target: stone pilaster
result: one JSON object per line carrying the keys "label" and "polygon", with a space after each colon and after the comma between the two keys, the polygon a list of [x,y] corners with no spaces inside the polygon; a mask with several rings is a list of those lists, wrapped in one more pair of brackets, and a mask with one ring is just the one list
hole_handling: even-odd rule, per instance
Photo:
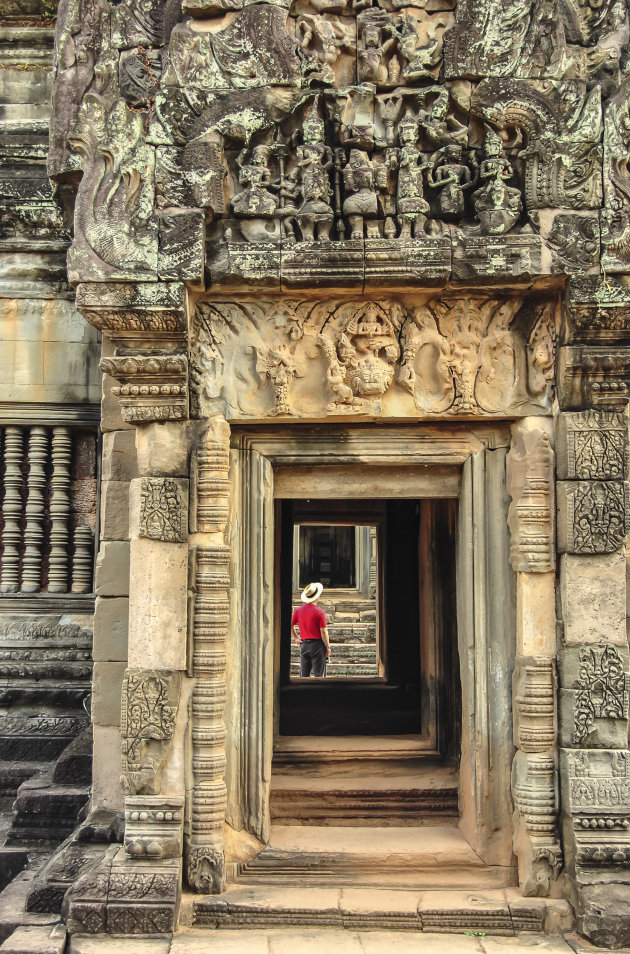
{"label": "stone pilaster", "polygon": [[[122,752],[121,788],[125,822],[124,847],[109,852],[89,875],[78,880],[66,899],[69,930],[91,933],[163,933],[176,929],[181,892],[185,789],[183,761],[191,685],[187,677],[188,526],[187,361],[181,350],[186,328],[183,285],[163,283],[141,285],[103,283],[79,287],[76,300],[87,319],[107,334],[102,365],[104,371],[103,542],[99,559],[97,620],[105,632],[114,620],[120,624],[128,595],[128,627],[120,625],[113,648],[99,644],[98,652],[116,660],[101,662],[102,678],[97,697],[101,709],[113,674],[119,687],[106,725],[119,723]],[[95,766],[95,808],[106,790],[102,775],[111,772],[111,759]],[[112,523],[108,495],[124,498],[128,522]]]}
{"label": "stone pilaster", "polygon": [[556,671],[555,580],[554,455],[548,419],[530,418],[513,425],[511,448],[507,458],[507,487],[512,500],[508,515],[511,534],[510,562],[517,573],[517,656],[513,683],[515,756],[512,774],[512,790],[514,802],[514,848],[519,864],[519,881],[525,895],[546,896],[562,865],[562,852],[559,839],[556,733]]}
{"label": "stone pilaster", "polygon": [[562,815],[566,858],[580,930],[598,944],[618,946],[630,939],[628,868],[630,864],[630,754],[628,750],[628,717],[629,659],[626,630],[626,558],[623,550],[627,524],[627,416],[621,410],[589,409],[560,415],[558,426],[558,489],[561,604],[563,619],[563,644],[559,654]]}

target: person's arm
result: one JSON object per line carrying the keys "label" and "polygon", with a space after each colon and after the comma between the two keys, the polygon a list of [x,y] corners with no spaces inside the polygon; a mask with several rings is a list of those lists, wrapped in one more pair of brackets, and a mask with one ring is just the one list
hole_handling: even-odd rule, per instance
{"label": "person's arm", "polygon": [[292,637],[299,646],[301,639],[296,629],[295,625],[292,624],[291,631]]}
{"label": "person's arm", "polygon": [[321,633],[322,639],[326,648],[326,658],[330,657],[331,652],[330,647],[328,631],[327,625],[322,627],[320,631]]}
{"label": "person's arm", "polygon": [[329,636],[328,632],[327,621],[325,613],[318,607],[321,613],[320,620],[320,633],[326,649],[326,658],[330,657],[330,647]]}

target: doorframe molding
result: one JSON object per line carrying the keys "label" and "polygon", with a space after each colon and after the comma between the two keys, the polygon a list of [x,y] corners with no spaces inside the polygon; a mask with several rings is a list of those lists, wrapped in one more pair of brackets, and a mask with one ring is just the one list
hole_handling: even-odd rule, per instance
{"label": "doorframe molding", "polygon": [[228,823],[235,829],[245,829],[265,844],[270,837],[269,798],[274,730],[274,616],[276,576],[274,572],[274,470],[306,466],[312,469],[313,497],[317,494],[316,469],[330,465],[361,469],[424,467],[429,481],[423,480],[415,497],[444,497],[439,471],[444,467],[457,469],[461,475],[456,565],[458,639],[462,693],[462,739],[460,781],[460,828],[485,864],[513,865],[510,777],[513,753],[511,684],[516,648],[516,576],[509,563],[508,498],[505,481],[505,461],[510,442],[509,423],[472,423],[456,425],[284,427],[234,427],[230,443],[231,513],[228,530],[233,556],[232,615],[227,640],[228,653],[227,750]]}

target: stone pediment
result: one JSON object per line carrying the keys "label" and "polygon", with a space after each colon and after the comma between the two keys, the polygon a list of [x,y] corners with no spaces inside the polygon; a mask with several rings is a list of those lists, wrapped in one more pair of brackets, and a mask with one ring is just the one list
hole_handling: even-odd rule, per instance
{"label": "stone pediment", "polygon": [[593,11],[577,2],[564,5],[562,16],[492,0],[412,6],[388,0],[370,6],[360,0],[294,0],[283,3],[249,3],[238,0],[196,0],[183,6],[158,0],[64,0],[59,14],[50,171],[63,197],[76,190],[74,239],[68,259],[71,281],[184,281],[196,287],[248,285],[271,288],[392,286],[480,278],[512,279],[551,273],[582,273],[597,270],[601,240],[608,271],[627,268],[627,97],[623,86],[603,109],[599,77],[618,71],[618,11],[610,1]]}

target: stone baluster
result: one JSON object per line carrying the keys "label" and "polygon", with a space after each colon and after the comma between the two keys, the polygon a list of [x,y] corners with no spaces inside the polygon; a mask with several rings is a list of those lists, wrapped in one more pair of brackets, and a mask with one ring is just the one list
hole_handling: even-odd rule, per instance
{"label": "stone baluster", "polygon": [[25,545],[21,590],[26,593],[38,592],[41,587],[42,559],[44,532],[46,469],[49,452],[49,437],[48,428],[41,426],[35,426],[30,428],[28,447],[29,470],[27,480],[26,524],[24,537]]}
{"label": "stone baluster", "polygon": [[193,671],[195,682],[192,699],[193,715],[193,790],[191,832],[187,848],[188,882],[199,892],[222,892],[225,882],[224,845],[223,836],[226,806],[225,767],[226,763],[224,714],[226,695],[226,641],[229,612],[228,592],[229,582],[230,548],[224,542],[228,508],[229,428],[223,419],[217,419],[208,430],[196,454],[197,480],[196,532],[204,542],[196,550],[196,593],[193,627]]}
{"label": "stone baluster", "polygon": [[92,586],[92,530],[87,526],[77,526],[74,532],[74,552],[72,568],[72,593],[90,593]]}
{"label": "stone baluster", "polygon": [[19,585],[19,568],[20,556],[23,476],[21,471],[23,454],[23,432],[20,427],[6,426],[5,431],[4,459],[5,463],[4,481],[5,491],[2,511],[4,520],[2,569],[0,585],[1,591],[5,593],[17,592]]}
{"label": "stone baluster", "polygon": [[52,525],[50,534],[51,546],[48,590],[52,593],[67,592],[68,588],[70,496],[70,471],[72,444],[70,428],[56,425],[53,429],[52,444],[52,462],[53,468],[51,486],[52,491],[50,509]]}

